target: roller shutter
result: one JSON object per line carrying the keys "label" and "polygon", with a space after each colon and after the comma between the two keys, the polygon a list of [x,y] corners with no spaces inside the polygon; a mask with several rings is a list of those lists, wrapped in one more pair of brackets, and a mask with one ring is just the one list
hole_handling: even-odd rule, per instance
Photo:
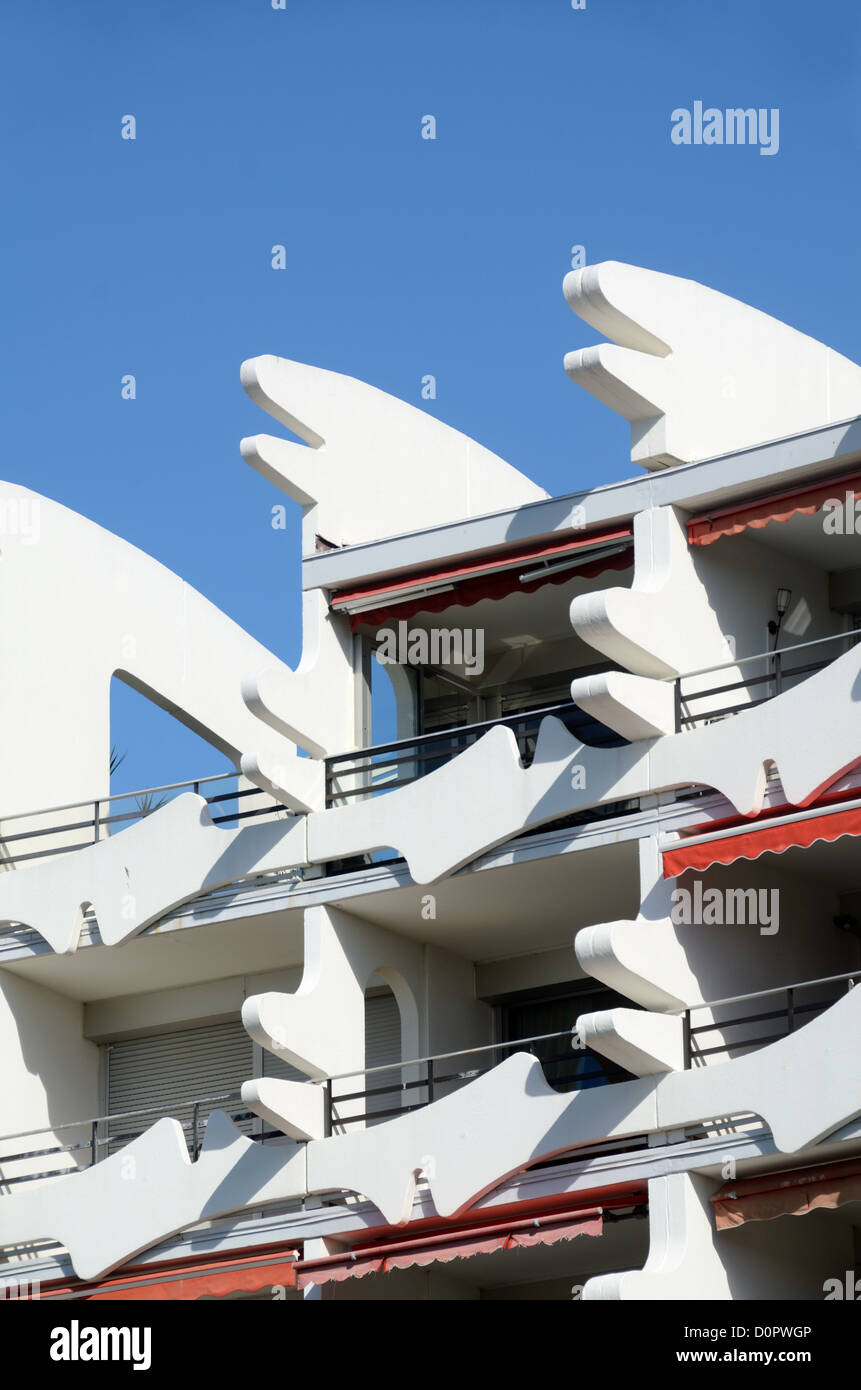
{"label": "roller shutter", "polygon": [[[365,1000],[365,1068],[380,1066],[401,1061],[401,1036],[399,1008],[394,994],[389,990],[367,996]],[[372,1112],[390,1110],[399,1104],[399,1092],[386,1095],[368,1097],[367,1111]],[[393,1069],[368,1078],[366,1083],[368,1088],[380,1087],[399,1084],[401,1078],[399,1069]]]}
{"label": "roller shutter", "polygon": [[[252,1042],[239,1020],[193,1029],[169,1032],[107,1044],[107,1081],[108,1113],[113,1115],[154,1106],[179,1120],[191,1142],[193,1103],[203,1098],[239,1092],[242,1083],[253,1075]],[[223,1109],[244,1133],[251,1133],[253,1120],[238,1099],[199,1107],[198,1138],[202,1142],[204,1120],[212,1109]],[[114,1143],[110,1151],[155,1122],[158,1114],[111,1122],[110,1133]]]}

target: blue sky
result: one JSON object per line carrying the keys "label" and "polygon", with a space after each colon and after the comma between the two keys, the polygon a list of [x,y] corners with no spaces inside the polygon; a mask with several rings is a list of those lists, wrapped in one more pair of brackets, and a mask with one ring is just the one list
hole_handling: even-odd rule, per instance
{"label": "blue sky", "polygon": [[[269,426],[238,385],[239,362],[267,351],[354,375],[440,416],[559,494],[630,474],[626,425],[565,378],[562,355],[596,339],[567,309],[560,288],[575,243],[591,262],[615,258],[700,280],[766,310],[861,361],[858,264],[861,217],[861,8],[852,0],[590,0],[577,12],[567,0],[287,0],[283,11],[264,0],[150,0],[137,4],[19,0],[0,15],[4,214],[2,221],[4,476],[60,501],[142,547],[187,579],[288,662],[299,658],[298,511],[286,532],[271,529],[270,506],[283,499],[240,460],[237,441]],[[134,695],[114,698],[116,738],[127,754],[118,789],[216,772],[224,760]],[[755,148],[677,147],[669,139],[671,110],[694,104],[780,108],[780,153],[764,158]],[[436,376],[437,400],[421,401],[421,376]],[[419,138],[423,115],[436,116],[437,140]],[[123,374],[136,375],[137,399],[121,399]],[[287,269],[270,268],[273,244],[286,246]],[[135,115],[137,139],[121,140],[121,118]]]}

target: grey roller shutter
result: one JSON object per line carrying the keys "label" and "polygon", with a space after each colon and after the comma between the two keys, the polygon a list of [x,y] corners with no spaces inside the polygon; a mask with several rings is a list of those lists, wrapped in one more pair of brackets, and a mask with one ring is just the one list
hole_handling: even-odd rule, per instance
{"label": "grey roller shutter", "polygon": [[[367,996],[365,1002],[365,1068],[381,1066],[401,1061],[401,1034],[399,1009],[394,995],[390,990]],[[368,1097],[367,1112],[391,1110],[400,1104],[400,1093],[392,1092],[386,1095]],[[366,1084],[369,1089],[399,1084],[401,1079],[400,1070],[395,1068],[389,1071],[378,1073],[367,1078]]]}
{"label": "grey roller shutter", "polygon": [[[239,1092],[242,1083],[253,1075],[252,1042],[239,1020],[193,1029],[170,1032],[108,1044],[107,1073],[108,1111],[111,1115],[155,1106],[181,1122],[190,1143],[192,1131],[194,1103],[205,1098]],[[198,1140],[202,1141],[205,1118],[214,1109],[223,1109],[244,1133],[250,1133],[253,1121],[238,1098],[198,1107]],[[110,1151],[155,1123],[160,1116],[156,1113],[112,1122],[109,1128],[114,1141]]]}

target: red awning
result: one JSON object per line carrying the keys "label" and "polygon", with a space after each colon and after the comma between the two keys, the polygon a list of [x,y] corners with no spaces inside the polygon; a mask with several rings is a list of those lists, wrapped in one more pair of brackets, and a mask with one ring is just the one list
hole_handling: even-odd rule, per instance
{"label": "red awning", "polygon": [[784,522],[797,514],[815,514],[827,500],[838,498],[842,503],[847,493],[854,494],[861,492],[861,472],[839,476],[806,487],[773,493],[748,501],[721,508],[713,509],[688,519],[687,526],[689,545],[708,546],[723,536],[735,535],[748,528],[761,529],[773,522]]}
{"label": "red awning", "polygon": [[87,1301],[127,1300],[142,1301],[193,1301],[205,1297],[220,1298],[235,1292],[254,1292],[273,1286],[296,1287],[296,1250],[290,1247],[227,1258],[202,1260],[187,1260],[171,1263],[128,1266],[98,1283],[64,1282],[43,1285],[40,1290],[40,1299],[71,1297]]}
{"label": "red awning", "polygon": [[602,1208],[596,1207],[562,1213],[425,1234],[413,1239],[382,1242],[370,1247],[357,1247],[349,1252],[300,1262],[296,1267],[298,1287],[303,1288],[310,1284],[321,1284],[411,1267],[464,1259],[497,1251],[565,1241],[581,1236],[601,1236],[603,1228]]}
{"label": "red awning", "polygon": [[857,1157],[845,1162],[763,1175],[750,1179],[726,1184],[712,1196],[716,1228],[722,1230],[739,1226],[748,1221],[771,1220],[783,1215],[803,1215],[817,1208],[835,1208],[848,1202],[861,1200],[861,1165]]}
{"label": "red awning", "polygon": [[771,823],[774,813],[762,823],[696,838],[663,851],[663,874],[665,878],[675,877],[690,869],[704,870],[715,864],[730,864],[740,859],[754,860],[766,852],[781,853],[792,847],[808,847],[818,841],[832,842],[846,835],[861,836],[861,805],[842,810],[824,811],[775,824]]}
{"label": "red awning", "polygon": [[[628,569],[633,563],[633,524],[625,524],[614,528],[553,542],[545,541],[490,555],[463,560],[445,567],[364,585],[360,588],[340,591],[331,600],[332,610],[351,614],[351,628],[367,625],[381,626],[391,618],[406,619],[419,612],[440,612],[451,606],[467,607],[486,599],[501,599],[514,592],[530,593],[547,583],[564,583],[575,577],[592,578],[605,571]],[[546,566],[549,572],[525,583],[519,579],[523,571]],[[580,559],[584,561],[576,567],[554,571],[554,567],[568,559]]]}

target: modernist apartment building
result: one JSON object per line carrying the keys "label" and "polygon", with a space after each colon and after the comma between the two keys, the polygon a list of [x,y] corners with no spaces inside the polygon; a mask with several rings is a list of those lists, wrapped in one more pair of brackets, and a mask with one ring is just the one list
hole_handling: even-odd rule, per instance
{"label": "modernist apartment building", "polygon": [[[861,1204],[861,824],[861,542],[854,526],[861,475],[861,367],[770,317],[691,281],[608,262],[567,276],[565,297],[601,342],[566,358],[568,374],[631,423],[631,459],[619,458],[621,481],[553,499],[501,459],[428,415],[353,379],[270,356],[244,363],[241,382],[276,424],[241,446],[243,458],[303,509],[303,656],[293,671],[169,571],[80,516],[15,484],[2,484],[0,599],[6,675],[0,691],[0,1280],[8,1296],[98,1299],[815,1299],[854,1296]],[[109,684],[115,674],[188,724],[232,760],[236,775],[111,798]]]}

